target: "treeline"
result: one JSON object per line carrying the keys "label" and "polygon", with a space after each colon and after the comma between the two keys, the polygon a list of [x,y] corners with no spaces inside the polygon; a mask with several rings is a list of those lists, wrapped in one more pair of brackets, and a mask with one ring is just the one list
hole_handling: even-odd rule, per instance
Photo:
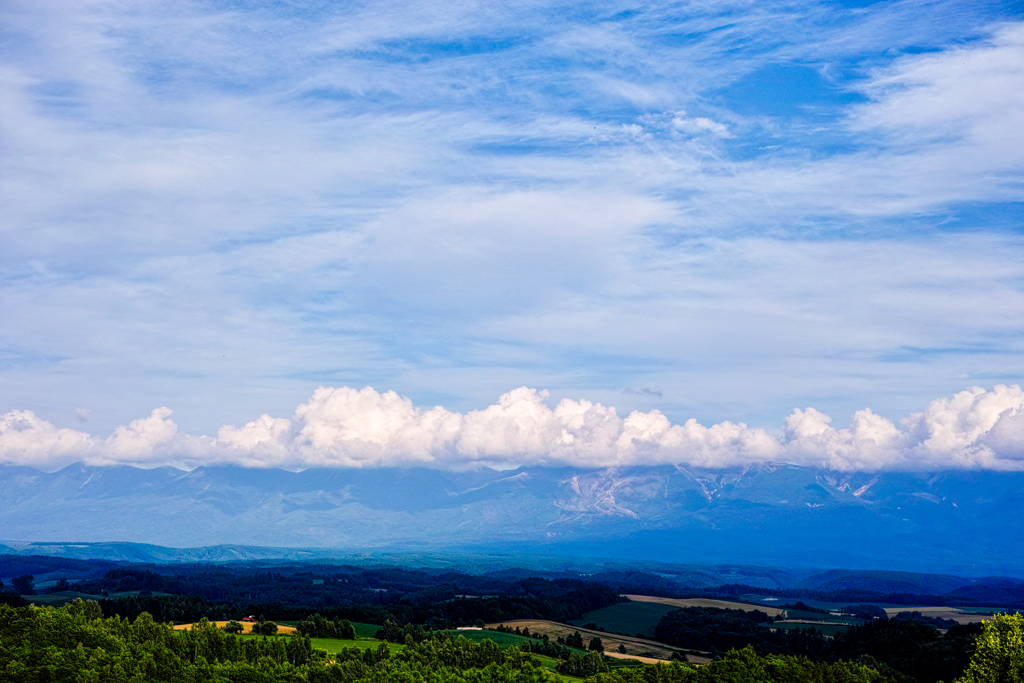
{"label": "treeline", "polygon": [[[142,591],[198,596],[216,603],[275,603],[310,606],[314,608],[357,604],[390,605],[401,602],[430,605],[451,600],[502,595],[543,600],[552,595],[561,595],[570,590],[582,590],[594,583],[572,578],[529,578],[514,580],[452,572],[437,573],[399,568],[362,569],[355,567],[320,565],[256,568],[248,566],[176,565],[170,566],[137,565],[108,569],[100,579],[60,582],[60,589],[95,595]],[[588,598],[584,595],[581,607],[586,611]],[[47,590],[57,590],[56,584]]]}
{"label": "treeline", "polygon": [[695,668],[685,664],[674,663],[668,666],[661,665],[653,676],[650,666],[618,669],[607,673],[599,673],[588,679],[588,683],[808,683],[898,683],[891,678],[879,672],[863,662],[817,662],[801,657],[778,655],[759,656],[752,648],[729,651],[720,659],[709,664]]}
{"label": "treeline", "polygon": [[655,629],[655,638],[663,643],[682,648],[715,652],[751,647],[759,654],[777,654],[805,656],[814,659],[821,659],[827,651],[829,640],[815,628],[771,629],[766,625],[773,621],[767,614],[758,610],[719,609],[706,607],[691,607],[670,612],[663,617]]}
{"label": "treeline", "polygon": [[[268,618],[297,619],[314,612],[350,620],[381,624],[388,618],[401,625],[412,622],[438,629],[474,623],[526,618],[568,621],[579,618],[583,613],[619,602],[618,594],[602,584],[567,578],[530,578],[513,580],[448,572],[438,574],[397,568],[361,569],[354,567],[320,566],[277,567],[254,571],[251,567],[191,565],[161,568],[133,566],[108,569],[102,578],[72,582],[62,579],[48,590],[64,590],[117,599],[116,593],[132,592],[144,599],[155,593],[195,597],[217,606],[217,615],[228,618],[263,610]],[[109,612],[126,617],[132,609],[131,602]],[[146,602],[143,610],[154,614],[156,602]],[[185,605],[174,603],[166,609],[188,609]]]}
{"label": "treeline", "polygon": [[[439,570],[265,561],[225,564],[159,564],[82,560],[40,556],[0,555],[0,576],[18,577],[44,574],[51,579],[65,572],[64,583],[48,586],[46,590],[75,590],[89,594],[146,591],[199,596],[217,603],[265,603],[302,604],[314,608],[346,604],[389,604],[407,599],[416,602],[434,603],[464,596],[529,595],[530,585],[516,585],[524,572],[518,570],[479,574]],[[942,596],[921,591],[893,592],[882,585],[834,590],[815,590],[799,588],[768,588],[739,583],[704,588],[707,577],[699,573],[668,577],[640,571],[612,571],[573,577],[564,572],[538,571],[532,575],[554,581],[583,579],[610,587],[613,592],[678,598],[693,597],[736,597],[748,594],[839,603],[877,603],[1024,607],[1024,581],[999,576],[970,583]],[[81,581],[75,579],[82,576],[102,577]]]}
{"label": "treeline", "polygon": [[693,607],[667,613],[657,627],[655,635],[658,640],[676,647],[708,651],[714,656],[724,651],[748,647],[759,655],[797,655],[817,662],[866,661],[894,680],[904,683],[933,683],[953,680],[963,673],[970,659],[975,639],[982,630],[982,624],[963,625],[942,623],[949,628],[943,635],[932,623],[914,618],[892,619],[877,619],[858,626],[853,626],[829,639],[815,628],[771,629],[768,616],[762,612]]}
{"label": "treeline", "polygon": [[338,619],[328,619],[317,613],[310,616],[298,622],[296,628],[303,635],[318,638],[330,638],[346,640],[355,640],[356,634],[351,621]]}
{"label": "treeline", "polygon": [[133,618],[146,611],[161,621],[191,622],[203,616],[216,620],[236,619],[251,614],[277,620],[299,620],[314,612],[330,620],[344,620],[382,625],[389,620],[401,626],[409,623],[422,625],[429,630],[439,630],[483,622],[489,623],[522,619],[541,619],[564,622],[579,618],[583,613],[620,602],[621,598],[605,586],[574,580],[527,579],[508,586],[511,594],[478,598],[458,597],[432,603],[407,599],[381,604],[351,603],[319,607],[314,601],[302,602],[297,595],[295,602],[217,601],[201,596],[174,596],[146,595],[105,598],[100,601],[105,615]]}
{"label": "treeline", "polygon": [[982,624],[952,625],[944,635],[933,626],[919,621],[890,619],[872,621],[860,626],[854,626],[836,635],[830,642],[824,658],[832,660],[865,658],[896,681],[907,683],[935,683],[939,681],[951,681],[963,674],[973,653],[975,641],[984,628]]}

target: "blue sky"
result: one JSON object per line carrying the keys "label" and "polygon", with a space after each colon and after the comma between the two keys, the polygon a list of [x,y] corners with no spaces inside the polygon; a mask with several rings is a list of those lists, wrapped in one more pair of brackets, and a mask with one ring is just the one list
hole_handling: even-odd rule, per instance
{"label": "blue sky", "polygon": [[1021,384],[1024,367],[1024,12],[1019,3],[961,2],[394,3],[14,1],[0,9],[0,413],[28,410],[49,424],[101,435],[166,405],[182,431],[199,436],[268,415],[285,418],[319,386],[391,389],[418,406],[477,411],[521,385],[549,391],[547,402],[586,399],[627,412],[659,410],[674,423],[742,422],[778,435],[792,409],[813,406],[843,426],[864,407],[894,421],[971,387]]}

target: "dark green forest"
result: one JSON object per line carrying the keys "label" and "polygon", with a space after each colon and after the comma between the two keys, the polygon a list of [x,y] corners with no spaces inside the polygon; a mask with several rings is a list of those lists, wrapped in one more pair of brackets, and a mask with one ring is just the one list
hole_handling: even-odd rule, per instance
{"label": "dark green forest", "polygon": [[574,572],[507,570],[480,573],[385,566],[362,566],[272,561],[160,564],[21,555],[0,555],[0,576],[33,578],[40,575],[62,577],[64,581],[33,589],[37,592],[72,591],[95,595],[142,591],[200,597],[215,604],[279,604],[313,609],[351,605],[379,605],[385,607],[407,600],[414,604],[432,604],[466,595],[481,596],[542,596],[537,582],[545,580],[560,590],[568,586],[563,581],[603,586],[616,595],[629,593],[676,598],[702,597],[735,598],[750,594],[800,600],[813,600],[852,605],[870,603],[1014,607],[1024,609],[1024,581],[1002,577],[980,580],[947,594],[934,595],[926,582],[916,591],[893,592],[891,584],[858,579],[855,586],[830,590],[798,588],[768,588],[736,583],[702,588],[688,582],[685,575],[673,578],[642,571],[605,571],[584,576]]}

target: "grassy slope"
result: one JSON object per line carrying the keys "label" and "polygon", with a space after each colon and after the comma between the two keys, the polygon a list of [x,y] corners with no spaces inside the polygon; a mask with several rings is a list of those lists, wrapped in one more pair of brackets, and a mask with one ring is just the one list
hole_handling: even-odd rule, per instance
{"label": "grassy slope", "polygon": [[[71,591],[64,591],[48,594],[32,595],[22,596],[27,600],[36,605],[45,606],[59,607],[72,601],[77,598],[85,600],[100,601],[98,600],[105,599],[98,595],[82,593]],[[140,595],[141,591],[133,591],[129,592],[110,593],[110,598],[129,597],[136,597]],[[153,592],[152,596],[163,596],[169,594],[157,592]]]}
{"label": "grassy slope", "polygon": [[614,633],[624,633],[635,636],[641,633],[648,638],[653,637],[657,625],[664,615],[679,608],[674,606],[651,602],[627,602],[613,605],[586,613],[583,617],[573,623],[578,627],[588,623],[595,623],[598,627]]}
{"label": "grassy slope", "polygon": [[[338,652],[343,648],[347,648],[356,647],[362,649],[377,649],[382,641],[370,639],[346,640],[322,638],[312,638],[311,642],[314,648],[326,650],[329,654],[334,654]],[[387,643],[389,650],[394,653],[404,648],[404,645]]]}

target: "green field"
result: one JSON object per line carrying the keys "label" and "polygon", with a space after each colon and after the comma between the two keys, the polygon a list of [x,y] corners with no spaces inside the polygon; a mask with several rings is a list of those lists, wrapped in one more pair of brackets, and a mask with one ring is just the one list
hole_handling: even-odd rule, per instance
{"label": "green field", "polygon": [[[336,654],[343,648],[347,648],[356,647],[362,649],[377,649],[382,641],[369,639],[349,640],[345,640],[321,638],[311,638],[311,643],[314,648],[326,650],[329,654]],[[386,643],[390,652],[394,653],[404,648],[404,645],[390,643]]]}
{"label": "green field", "polygon": [[85,600],[99,600],[98,596],[68,591],[42,595],[23,596],[26,600],[30,601],[33,605],[58,607],[70,602],[77,598]]}
{"label": "green field", "polygon": [[[324,638],[310,638],[313,648],[325,650],[331,654],[336,654],[343,648],[375,649],[379,647],[380,643],[384,641],[360,638],[356,640],[347,640]],[[404,645],[391,643],[387,643],[389,651],[393,653],[404,649]],[[241,638],[257,638],[266,637],[251,634],[237,634]],[[292,636],[279,635],[273,637],[287,638]]]}
{"label": "green field", "polygon": [[[58,607],[68,603],[77,598],[85,600],[99,601],[104,598],[98,595],[88,594],[71,591],[64,591],[50,594],[22,596],[27,600],[36,605]],[[129,592],[110,593],[110,598],[129,597],[135,597],[140,595],[140,591],[133,591]],[[154,592],[152,596],[159,596],[168,595],[166,593]]]}
{"label": "green field", "polygon": [[623,633],[634,636],[642,632],[648,639],[654,636],[655,628],[665,614],[680,609],[674,606],[650,602],[626,602],[613,605],[586,613],[582,618],[573,622],[574,626],[582,626],[589,623],[594,623],[599,627],[610,633]]}
{"label": "green field", "polygon": [[[453,630],[449,632],[456,638],[461,636],[474,642],[480,642],[484,640],[490,640],[503,649],[512,646],[516,646],[531,642],[539,642],[533,638],[491,630]],[[575,648],[569,649],[580,654],[586,654],[588,650],[583,650]]]}
{"label": "green field", "polygon": [[[494,642],[503,649],[532,640],[527,637],[487,630],[461,631],[454,630],[450,632],[454,638],[463,637],[474,642],[480,642],[486,639]],[[358,640],[347,640],[320,638],[311,638],[311,643],[314,648],[325,650],[330,654],[336,654],[344,648],[376,649],[382,641],[358,635]],[[376,633],[380,626],[368,624],[362,624],[352,623],[358,634],[365,633]],[[552,658],[539,655],[535,655],[543,667],[554,672],[558,662]],[[387,643],[389,650],[394,653],[403,649],[405,645]],[[577,681],[570,677],[558,675],[563,681]],[[294,626],[299,622],[277,622],[286,625]],[[246,634],[239,636],[244,638],[261,637]],[[574,649],[574,651],[585,653],[584,651]]]}

